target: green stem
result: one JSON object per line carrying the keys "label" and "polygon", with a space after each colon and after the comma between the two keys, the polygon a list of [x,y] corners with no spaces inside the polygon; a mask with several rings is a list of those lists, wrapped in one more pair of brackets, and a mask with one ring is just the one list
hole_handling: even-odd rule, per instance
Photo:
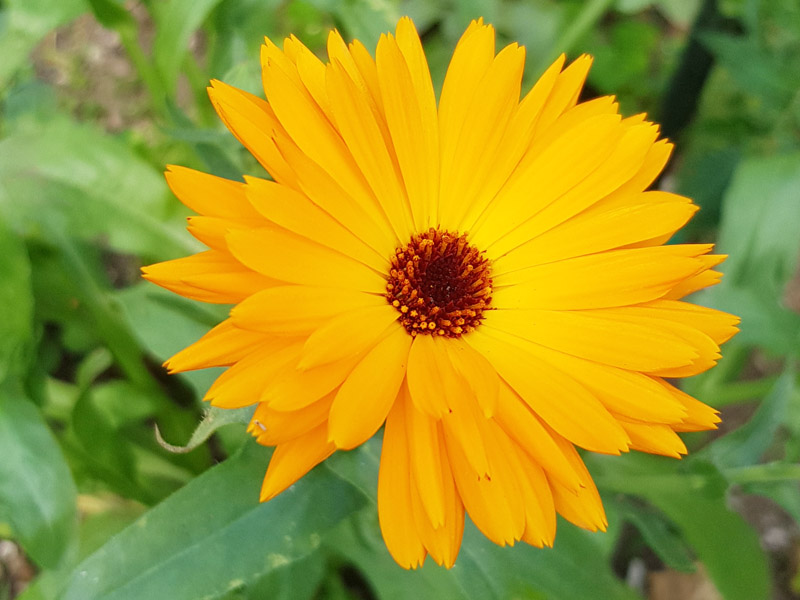
{"label": "green stem", "polygon": [[788,481],[796,481],[800,480],[800,465],[774,462],[765,464],[729,469],[724,472],[726,478],[730,483],[739,484],[771,482]]}
{"label": "green stem", "polygon": [[151,101],[152,107],[156,115],[166,120],[170,119],[166,104],[167,93],[160,76],[153,63],[144,53],[138,41],[136,28],[122,26],[117,29],[121,42],[136,70],[147,88]]}
{"label": "green stem", "polygon": [[613,3],[613,0],[589,0],[583,4],[582,8],[576,17],[572,19],[567,27],[559,36],[554,45],[554,52],[548,61],[548,65],[560,53],[569,53],[573,46],[593,28]]}
{"label": "green stem", "polygon": [[209,84],[209,80],[207,75],[201,68],[196,59],[191,52],[187,52],[184,64],[184,72],[187,77],[193,94],[194,100],[198,115],[198,120],[202,123],[209,124],[214,122],[214,112],[208,97],[206,89]]}
{"label": "green stem", "polygon": [[717,386],[708,392],[709,396],[707,398],[712,405],[719,408],[726,405],[739,403],[762,398],[769,392],[777,379],[776,376],[762,378],[758,380],[744,381],[739,381]]}

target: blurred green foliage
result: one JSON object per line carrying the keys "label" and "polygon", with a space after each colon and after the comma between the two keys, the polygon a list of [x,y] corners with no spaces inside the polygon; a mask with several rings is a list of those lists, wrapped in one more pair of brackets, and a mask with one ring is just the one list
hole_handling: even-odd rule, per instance
{"label": "blurred green foliage", "polygon": [[[639,598],[614,572],[620,559],[653,554],[667,567],[690,572],[700,561],[724,599],[766,599],[773,582],[756,532],[729,505],[743,493],[767,497],[800,523],[800,396],[795,369],[800,339],[800,4],[792,0],[236,0],[2,0],[0,9],[0,533],[18,542],[39,571],[24,599],[241,598]],[[423,37],[434,80],[440,86],[455,42],[470,19],[482,16],[497,27],[499,44],[519,41],[528,48],[527,84],[559,53],[595,55],[586,95],[616,94],[625,114],[645,111],[664,125],[679,146],[661,185],[693,197],[703,210],[681,235],[690,240],[716,239],[728,255],[723,284],[698,296],[698,301],[743,316],[742,333],[727,346],[721,366],[688,382],[686,389],[711,406],[731,410],[758,402],[753,417],[722,437],[687,435],[693,454],[680,462],[648,456],[586,457],[612,518],[608,534],[588,534],[562,521],[554,550],[496,548],[468,526],[459,562],[450,572],[433,566],[404,573],[390,559],[376,530],[375,497],[380,439],[333,459],[266,506],[257,504],[257,489],[269,452],[246,441],[240,414],[205,414],[199,401],[215,371],[167,377],[159,364],[224,317],[225,308],[189,302],[138,280],[138,266],[196,251],[200,247],[182,229],[186,212],[168,192],[160,171],[171,161],[232,178],[264,172],[217,122],[204,91],[212,77],[259,94],[258,48],[262,37],[294,34],[319,53],[332,26],[370,46],[405,13],[413,17]],[[203,417],[189,453],[170,452],[155,439],[154,424],[169,443],[186,444]]]}

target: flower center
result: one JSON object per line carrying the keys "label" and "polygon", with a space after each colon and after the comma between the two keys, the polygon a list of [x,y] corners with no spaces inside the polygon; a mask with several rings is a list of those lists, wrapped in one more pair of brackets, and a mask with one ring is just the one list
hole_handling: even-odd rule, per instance
{"label": "flower center", "polygon": [[423,333],[452,337],[458,337],[475,329],[483,318],[483,312],[490,308],[492,288],[489,262],[482,252],[469,244],[465,235],[431,228],[426,232],[414,235],[405,247],[397,249],[391,260],[391,267],[386,287],[386,298],[401,314],[400,321],[412,336]]}

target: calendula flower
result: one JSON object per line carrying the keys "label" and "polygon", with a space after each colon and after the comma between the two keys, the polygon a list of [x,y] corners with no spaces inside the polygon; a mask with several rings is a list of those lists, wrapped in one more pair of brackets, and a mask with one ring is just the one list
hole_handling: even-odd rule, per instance
{"label": "calendula flower", "polygon": [[220,118],[274,178],[234,182],[180,167],[170,167],[166,177],[177,198],[202,216],[190,217],[189,231],[211,249],[199,254],[146,267],[144,277],[179,294],[202,301],[235,304],[229,318],[166,363],[172,373],[213,366],[228,366],[206,394],[214,407],[256,406],[249,429],[261,444],[275,447],[263,484],[261,500],[270,500],[335,451],[356,448],[385,426],[378,486],[379,521],[388,549],[400,566],[417,567],[429,553],[437,563],[452,566],[459,550],[466,512],[485,536],[501,546],[521,540],[539,547],[553,544],[557,513],[589,531],[607,527],[599,494],[576,448],[613,455],[631,449],[677,457],[687,452],[677,432],[714,428],[717,413],[665,381],[704,372],[719,358],[719,345],[736,333],[736,317],[681,301],[684,296],[719,281],[713,267],[722,261],[709,244],[663,245],[697,210],[689,199],[667,192],[645,191],[664,167],[672,147],[642,115],[622,119],[612,96],[577,103],[591,60],[583,55],[566,67],[562,55],[520,100],[525,49],[512,43],[496,55],[494,30],[480,20],[471,24],[456,47],[437,103],[421,41],[410,19],[403,18],[393,35],[381,36],[374,58],[358,40],[347,45],[336,31],[329,34],[326,64],[292,36],[281,49],[267,39],[261,57],[266,100],[214,80],[208,92]]}

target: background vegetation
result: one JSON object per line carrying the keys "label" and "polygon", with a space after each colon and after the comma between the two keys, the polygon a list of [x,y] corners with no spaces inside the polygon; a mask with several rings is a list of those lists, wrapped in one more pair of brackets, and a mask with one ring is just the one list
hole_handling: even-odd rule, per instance
{"label": "background vegetation", "polygon": [[[795,369],[800,340],[800,6],[795,0],[200,0],[1,0],[0,16],[0,539],[0,600],[22,593],[25,600],[286,598],[297,599],[491,598],[615,599],[691,597],[736,600],[799,597],[800,400]],[[375,502],[380,439],[333,458],[279,498],[259,506],[256,494],[270,453],[246,438],[238,411],[208,415],[187,454],[170,452],[155,439],[154,424],[169,443],[186,444],[205,412],[199,401],[216,372],[167,377],[159,364],[224,317],[226,308],[189,302],[139,280],[138,266],[195,252],[199,247],[183,229],[186,212],[168,192],[161,173],[167,163],[184,164],[230,178],[263,173],[212,114],[204,88],[212,76],[259,93],[258,47],[263,36],[295,35],[321,53],[327,32],[333,26],[370,46],[404,14],[411,14],[421,32],[438,86],[455,42],[469,20],[480,15],[497,26],[500,45],[515,40],[527,46],[529,85],[557,53],[596,55],[585,96],[616,93],[626,115],[646,110],[677,143],[677,152],[659,186],[691,196],[702,208],[682,239],[717,240],[727,259],[724,283],[695,300],[742,316],[742,333],[726,346],[721,366],[686,383],[686,389],[724,413],[720,433],[686,435],[691,457],[678,461],[636,454],[586,458],[605,500],[611,526],[607,534],[589,534],[561,521],[554,550],[496,548],[468,526],[458,565],[449,572],[432,565],[406,573],[392,563],[378,533]]]}

